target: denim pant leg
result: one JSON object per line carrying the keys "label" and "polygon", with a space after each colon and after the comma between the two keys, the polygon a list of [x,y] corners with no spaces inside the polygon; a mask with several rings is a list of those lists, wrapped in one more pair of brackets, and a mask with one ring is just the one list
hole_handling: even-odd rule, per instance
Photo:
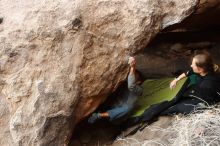
{"label": "denim pant leg", "polygon": [[130,112],[133,107],[133,106],[126,104],[124,104],[120,106],[107,111],[109,115],[110,119],[109,120],[111,121],[119,119],[125,116]]}

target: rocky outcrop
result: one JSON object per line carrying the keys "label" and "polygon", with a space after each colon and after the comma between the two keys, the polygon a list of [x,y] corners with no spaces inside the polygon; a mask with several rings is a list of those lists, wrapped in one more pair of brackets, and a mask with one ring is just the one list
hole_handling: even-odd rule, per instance
{"label": "rocky outcrop", "polygon": [[199,110],[187,115],[188,116],[179,114],[174,117],[165,117],[163,116],[159,117],[157,121],[150,125],[146,124],[137,130],[135,134],[131,135],[131,134],[126,136],[126,133],[135,128],[130,128],[129,130],[125,131],[111,144],[108,146],[129,146],[136,145],[140,146],[144,145],[149,146],[156,146],[160,145],[179,146],[190,145],[194,146],[211,144],[209,145],[219,145],[220,140],[216,137],[220,136],[218,127],[220,126],[219,121],[219,106],[213,107],[211,106],[206,109],[199,109]]}
{"label": "rocky outcrop", "polygon": [[[115,141],[111,144],[108,145],[111,146],[125,146],[125,145],[129,146],[136,145],[140,146],[144,145],[149,146],[156,146],[161,144],[162,145],[171,145],[169,142],[169,141],[172,137],[170,136],[172,132],[173,129],[170,128],[173,122],[174,121],[175,121],[174,117],[164,116],[163,117],[159,117],[155,122],[150,125],[146,124],[140,128],[137,127],[139,126],[133,127],[122,132]],[[134,130],[135,132],[135,133],[133,132]]]}
{"label": "rocky outcrop", "polygon": [[196,13],[197,14],[205,13],[210,10],[213,9],[218,8],[219,10],[220,6],[220,2],[217,0],[200,0]]}
{"label": "rocky outcrop", "polygon": [[204,31],[208,29],[218,29],[220,24],[220,20],[215,18],[219,18],[220,16],[220,1],[216,0],[200,0],[198,5],[197,5],[195,13],[184,20],[182,22],[169,27],[162,31],[169,32],[174,32],[193,31],[199,31],[203,30]]}
{"label": "rocky outcrop", "polygon": [[88,0],[42,1],[26,0],[12,1],[0,0],[0,17],[3,18],[0,27],[0,85],[1,92],[0,113],[0,144],[5,146],[10,145],[34,146],[37,145],[63,145],[70,134],[75,124],[81,119],[93,111],[106,97],[118,85],[117,83],[125,79],[128,70],[127,63],[127,56],[137,52],[146,46],[153,37],[161,30],[166,27],[181,21],[192,13],[197,3],[197,0],[169,0],[165,1],[153,0]]}
{"label": "rocky outcrop", "polygon": [[[220,64],[220,58],[219,60],[220,51],[219,53],[220,40],[219,36],[220,32],[219,30],[208,29],[203,31],[181,32],[169,32],[161,33],[155,37],[153,41],[139,54],[136,56],[137,60],[137,67],[139,71],[143,74],[145,78],[158,78],[172,76],[177,76],[181,73],[188,70],[191,64],[192,57],[197,53],[202,51],[206,51],[211,53],[213,59],[216,64]],[[157,72],[159,68],[160,72]]]}

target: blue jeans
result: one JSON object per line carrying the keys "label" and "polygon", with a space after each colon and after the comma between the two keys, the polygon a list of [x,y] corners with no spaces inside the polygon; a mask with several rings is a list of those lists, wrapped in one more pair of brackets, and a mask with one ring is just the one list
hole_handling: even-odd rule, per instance
{"label": "blue jeans", "polygon": [[134,108],[136,100],[137,100],[138,96],[140,96],[142,93],[143,92],[143,88],[135,83],[135,75],[133,74],[129,74],[127,81],[128,83],[128,90],[124,102],[123,100],[123,104],[119,105],[116,107],[112,109],[107,111],[109,115],[110,119],[108,120],[112,121],[119,120],[119,121],[124,118],[126,118],[132,109]]}
{"label": "blue jeans", "polygon": [[108,120],[113,121],[114,121],[118,119],[120,119],[127,116],[133,108],[134,107],[133,105],[129,105],[125,103],[120,106],[114,108],[107,111],[109,115],[110,119]]}

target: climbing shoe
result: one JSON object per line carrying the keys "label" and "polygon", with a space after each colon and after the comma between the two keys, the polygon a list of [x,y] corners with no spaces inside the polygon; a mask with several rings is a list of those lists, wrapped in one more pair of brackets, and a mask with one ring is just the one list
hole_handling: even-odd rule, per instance
{"label": "climbing shoe", "polygon": [[92,124],[97,120],[100,118],[99,113],[94,113],[89,117],[88,122],[88,123]]}

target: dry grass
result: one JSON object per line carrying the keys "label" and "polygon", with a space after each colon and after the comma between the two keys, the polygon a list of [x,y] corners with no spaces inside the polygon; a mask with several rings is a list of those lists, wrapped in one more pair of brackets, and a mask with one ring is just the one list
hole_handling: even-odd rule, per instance
{"label": "dry grass", "polygon": [[116,142],[120,142],[120,145],[129,146],[154,146],[152,145],[161,146],[219,146],[220,144],[220,108],[210,107],[209,107],[205,110],[198,110],[186,116],[180,116],[182,117],[176,116],[176,117],[172,124],[172,125],[165,129],[158,127],[149,126],[145,128],[149,128],[152,132],[156,132],[165,133],[166,137],[166,141],[156,139],[148,140],[144,140],[140,141],[136,139],[127,137],[125,138],[118,138]]}

